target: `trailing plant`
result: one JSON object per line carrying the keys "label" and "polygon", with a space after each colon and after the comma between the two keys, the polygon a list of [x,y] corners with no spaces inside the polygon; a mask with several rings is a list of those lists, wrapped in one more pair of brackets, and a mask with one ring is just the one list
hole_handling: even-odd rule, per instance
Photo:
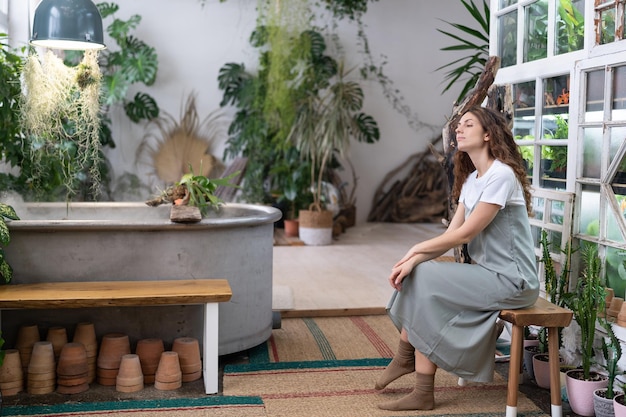
{"label": "trailing plant", "polygon": [[93,51],[86,52],[80,64],[74,67],[67,67],[53,52],[48,51],[42,62],[36,54],[29,55],[23,70],[24,87],[21,105],[21,119],[26,136],[25,159],[21,167],[35,198],[40,199],[56,199],[64,195],[67,201],[75,194],[79,182],[88,180],[92,185],[91,190],[96,197],[99,192],[101,150],[100,135],[100,105],[99,101],[101,73],[97,61],[97,52]]}
{"label": "trailing plant", "polygon": [[579,278],[574,292],[570,292],[564,295],[565,305],[572,310],[574,318],[581,329],[581,343],[580,347],[582,356],[582,367],[583,377],[586,381],[590,379],[590,371],[595,352],[594,346],[595,328],[598,311],[605,309],[605,290],[600,277],[600,261],[597,246],[586,242],[581,248],[582,260],[584,264],[584,268]]}
{"label": "trailing plant", "polygon": [[[437,71],[449,68],[445,75],[444,80],[448,82],[442,92],[446,92],[458,82],[465,81],[456,102],[461,102],[468,92],[473,89],[483,71],[489,55],[489,43],[490,11],[487,0],[482,0],[482,9],[474,3],[474,0],[460,0],[463,5],[478,25],[478,29],[461,24],[443,21],[460,32],[456,33],[438,29],[439,32],[459,42],[459,43],[440,49],[444,51],[469,51],[469,55],[455,60],[436,69]],[[466,79],[460,78],[470,76]]]}
{"label": "trailing plant", "polygon": [[[7,246],[10,242],[10,232],[6,223],[6,219],[11,220],[20,220],[13,207],[5,203],[0,202],[0,273],[3,283],[10,283],[12,279],[13,273],[12,267],[9,264],[5,257],[3,246]],[[0,350],[4,341],[0,338]],[[0,359],[0,365],[2,362],[1,357]]]}

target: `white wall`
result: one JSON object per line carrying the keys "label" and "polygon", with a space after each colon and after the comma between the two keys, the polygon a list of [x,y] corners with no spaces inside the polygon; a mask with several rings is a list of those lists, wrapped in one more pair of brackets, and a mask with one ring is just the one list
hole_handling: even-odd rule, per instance
{"label": "white wall", "polygon": [[[427,143],[439,135],[459,88],[442,95],[444,73],[434,69],[457,58],[453,53],[439,51],[442,47],[450,45],[451,40],[437,32],[437,28],[450,29],[442,20],[471,24],[471,18],[458,0],[427,1],[413,0],[381,0],[370,4],[364,20],[373,57],[381,62],[383,53],[388,62],[384,70],[422,125],[417,131],[408,126],[407,119],[398,113],[385,98],[379,84],[374,81],[362,82],[366,98],[366,111],[376,119],[381,129],[381,141],[375,145],[354,144],[350,152],[359,178],[357,193],[358,221],[364,221],[370,210],[374,192],[388,172],[397,167],[411,154],[424,150]],[[156,48],[159,58],[159,72],[156,84],[149,88],[138,88],[154,96],[162,110],[177,116],[184,97],[192,91],[198,92],[198,106],[201,117],[218,108],[221,94],[217,87],[217,77],[220,66],[228,62],[243,62],[249,70],[257,66],[256,50],[249,45],[248,38],[255,25],[257,0],[208,0],[204,8],[195,0],[116,0],[120,8],[119,17],[125,19],[136,13],[143,17],[135,36]],[[136,149],[144,134],[144,128],[133,124],[125,118],[118,118],[114,126],[114,137],[118,147],[109,151],[108,156],[118,176],[126,172],[145,174],[148,169],[136,166]],[[356,25],[342,24],[339,30],[348,66],[359,65],[363,62],[356,45]],[[21,5],[13,9],[21,14],[11,19],[28,19]],[[213,152],[221,159],[225,143],[220,142]],[[16,22],[21,37],[28,29]],[[22,4],[23,0],[10,0]]]}

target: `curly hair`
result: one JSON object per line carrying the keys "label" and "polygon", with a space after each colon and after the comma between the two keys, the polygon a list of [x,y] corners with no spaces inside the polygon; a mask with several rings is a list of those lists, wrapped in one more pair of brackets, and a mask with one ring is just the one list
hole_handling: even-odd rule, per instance
{"label": "curly hair", "polygon": [[[522,187],[528,213],[531,214],[532,208],[532,200],[530,190],[530,183],[527,177],[526,170],[524,166],[523,159],[518,146],[515,142],[510,128],[508,126],[506,119],[498,112],[491,109],[478,106],[473,106],[463,114],[470,113],[476,118],[478,122],[489,135],[490,139],[487,143],[490,156],[511,167]],[[452,189],[452,196],[454,201],[458,201],[462,187],[470,173],[476,169],[468,154],[464,152],[457,151],[454,156],[454,183]]]}

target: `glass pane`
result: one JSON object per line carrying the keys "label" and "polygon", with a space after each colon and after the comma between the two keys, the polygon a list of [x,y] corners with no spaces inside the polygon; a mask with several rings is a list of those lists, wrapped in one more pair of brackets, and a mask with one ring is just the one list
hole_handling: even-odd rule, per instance
{"label": "glass pane", "polygon": [[614,67],[612,97],[613,97],[611,119],[615,121],[622,120],[626,120],[626,66]]}
{"label": "glass pane", "polygon": [[599,121],[603,120],[603,106],[604,90],[605,70],[597,70],[586,73],[586,98],[585,105],[586,109],[585,116],[585,121]]}
{"label": "glass pane", "polygon": [[568,112],[569,100],[569,76],[565,75],[561,76],[545,79],[543,83],[544,93],[544,99],[543,114],[548,115],[555,114],[560,114]]}
{"label": "glass pane", "polygon": [[600,17],[600,44],[612,43],[615,39],[615,7],[611,7],[607,8],[599,11]]}
{"label": "glass pane", "polygon": [[533,200],[532,206],[533,214],[533,218],[540,221],[543,220],[543,216],[545,201],[545,199],[543,198],[534,197]]}
{"label": "glass pane", "polygon": [[626,219],[626,156],[622,160],[617,172],[611,184],[619,209],[619,214],[621,217]]}
{"label": "glass pane", "polygon": [[624,298],[626,290],[626,251],[617,248],[607,247],[606,250],[606,274],[608,286],[614,290],[615,296]]}
{"label": "glass pane", "polygon": [[[560,201],[551,201],[551,215],[550,222],[554,224],[562,225],[564,220],[564,202]],[[559,238],[558,242],[562,241]]]}
{"label": "glass pane", "polygon": [[513,85],[512,92],[514,99],[514,117],[513,134],[515,139],[520,139],[525,140],[530,139],[534,139],[535,131],[535,82],[533,81]]}
{"label": "glass pane", "polygon": [[590,236],[597,237],[599,236],[599,213],[600,191],[599,187],[594,185],[584,185],[582,191],[580,198],[580,208],[579,229],[580,233]]}
{"label": "glass pane", "polygon": [[[606,211],[607,225],[607,239],[608,239],[614,242],[620,243],[624,243],[624,238],[621,233],[619,226],[617,223],[618,219],[617,220],[615,213],[608,206]],[[624,201],[624,196],[616,196],[617,199],[618,197],[618,201]]]}
{"label": "glass pane", "polygon": [[556,30],[556,37],[555,54],[560,54],[574,51],[582,49],[584,45],[584,16],[585,0],[562,0],[557,3]]}
{"label": "glass pane", "polygon": [[584,128],[583,149],[583,177],[600,179],[601,171],[601,162],[602,128]]}
{"label": "glass pane", "polygon": [[532,172],[534,164],[534,147],[533,145],[530,145],[526,146],[521,146],[519,147],[521,155],[522,155],[526,168],[527,175],[532,175]]}
{"label": "glass pane", "polygon": [[516,10],[499,17],[498,28],[499,49],[498,53],[501,58],[501,67],[505,67],[515,65],[517,60],[516,55],[517,57],[517,10]]}
{"label": "glass pane", "polygon": [[541,235],[541,231],[542,229],[536,226],[531,226],[531,232],[535,248],[540,248]]}
{"label": "glass pane", "polygon": [[524,58],[522,62],[528,62],[547,57],[547,30],[548,4],[547,0],[541,0],[529,5],[524,8],[525,16]]}
{"label": "glass pane", "polygon": [[543,146],[541,146],[540,185],[542,188],[565,190],[565,177],[567,162],[567,146]]}
{"label": "glass pane", "polygon": [[[610,140],[609,163],[611,163],[615,157],[619,148],[626,140],[626,127],[616,127],[610,128]],[[618,174],[621,170],[626,176],[626,159],[622,161],[622,162],[618,168]]]}
{"label": "glass pane", "polygon": [[517,3],[517,0],[500,0],[499,8],[502,9]]}

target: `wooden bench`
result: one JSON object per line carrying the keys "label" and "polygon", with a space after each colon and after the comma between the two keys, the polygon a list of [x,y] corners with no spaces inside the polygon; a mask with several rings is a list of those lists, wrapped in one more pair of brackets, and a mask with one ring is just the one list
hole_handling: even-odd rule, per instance
{"label": "wooden bench", "polygon": [[555,305],[543,298],[539,298],[532,307],[520,309],[502,310],[499,315],[500,319],[512,324],[510,358],[507,397],[506,417],[517,417],[517,406],[520,372],[522,368],[524,327],[531,326],[540,326],[548,329],[548,340],[550,375],[551,409],[551,417],[562,417],[559,353],[559,345],[558,328],[567,327],[571,322],[573,314],[570,310]]}
{"label": "wooden bench", "polygon": [[12,284],[0,286],[0,309],[38,309],[61,308],[112,307],[182,305],[203,305],[203,369],[205,392],[211,394],[218,392],[218,303],[231,300],[232,292],[227,280],[221,279],[201,279],[197,280],[122,281],[80,282],[55,282],[24,284]]}

